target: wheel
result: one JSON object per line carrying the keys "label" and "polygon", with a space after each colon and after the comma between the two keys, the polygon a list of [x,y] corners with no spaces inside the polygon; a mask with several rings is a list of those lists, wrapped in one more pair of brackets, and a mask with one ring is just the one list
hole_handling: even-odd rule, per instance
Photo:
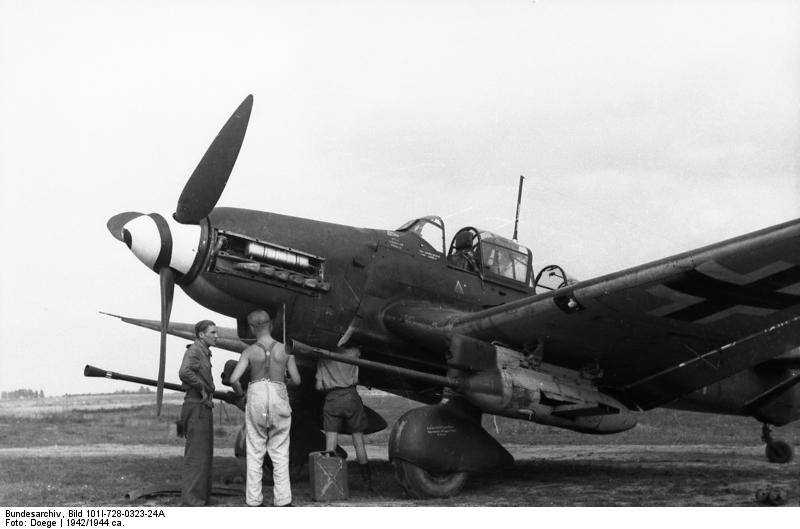
{"label": "wheel", "polygon": [[397,479],[409,495],[417,499],[432,498],[445,498],[450,497],[458,493],[466,482],[467,472],[441,473],[430,472],[403,460],[394,459],[393,461]]}
{"label": "wheel", "polygon": [[769,497],[770,489],[766,488],[760,488],[755,492],[755,497],[756,501],[763,503],[767,502]]}
{"label": "wheel", "polygon": [[769,462],[782,464],[791,462],[794,455],[792,446],[783,441],[772,441],[766,444],[765,451],[766,457]]}

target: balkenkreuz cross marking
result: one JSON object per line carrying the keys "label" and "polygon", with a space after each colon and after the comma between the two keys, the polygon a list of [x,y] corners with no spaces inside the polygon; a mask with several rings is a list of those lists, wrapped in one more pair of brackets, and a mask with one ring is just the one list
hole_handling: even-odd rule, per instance
{"label": "balkenkreuz cross marking", "polygon": [[738,284],[711,277],[697,270],[691,270],[679,278],[664,282],[664,287],[698,298],[698,302],[677,310],[661,315],[670,318],[690,322],[694,322],[705,319],[738,306],[761,309],[765,312],[772,312],[785,309],[800,304],[800,295],[791,294],[778,291],[787,287],[800,283],[800,266],[793,265],[788,268],[745,284]]}

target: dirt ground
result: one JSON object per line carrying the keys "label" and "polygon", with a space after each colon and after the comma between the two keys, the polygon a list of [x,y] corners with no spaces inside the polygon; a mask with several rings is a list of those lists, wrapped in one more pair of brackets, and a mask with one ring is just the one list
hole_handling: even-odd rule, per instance
{"label": "dirt ground", "polygon": [[[471,476],[457,498],[418,501],[407,497],[394,478],[394,469],[387,459],[386,432],[368,437],[376,494],[366,492],[356,470],[350,471],[350,500],[325,504],[312,501],[306,468],[293,471],[294,504],[302,506],[762,506],[754,500],[756,489],[771,486],[785,489],[790,507],[800,505],[800,463],[777,465],[766,462],[758,424],[754,420],[659,410],[644,417],[640,426],[624,434],[598,437],[489,417],[484,426],[506,446],[517,462],[511,467],[489,475]],[[0,406],[0,505],[26,506],[179,505],[176,492],[130,500],[125,495],[149,487],[178,490],[183,440],[175,438],[171,415],[177,414],[178,401],[173,397],[165,417],[153,418],[149,396],[138,399],[124,399],[127,408],[111,396],[101,402],[95,397],[60,405],[56,400],[36,406]],[[219,411],[214,462],[215,484],[228,488],[212,498],[216,506],[242,506],[240,462],[233,457],[230,448],[240,417],[233,412]],[[395,397],[375,396],[364,399],[391,422],[413,405]],[[799,429],[794,425],[779,432],[779,437],[797,445]],[[271,498],[271,486],[265,484],[265,498]],[[345,446],[353,460],[352,446]]]}
{"label": "dirt ground", "polygon": [[[386,446],[369,445],[378,494],[371,494],[364,490],[356,471],[349,476],[351,495],[348,501],[318,504],[312,500],[306,469],[295,473],[293,477],[294,504],[301,506],[748,506],[758,506],[754,496],[757,489],[768,486],[780,486],[789,494],[789,505],[797,506],[800,477],[797,464],[773,465],[765,462],[761,447],[734,447],[718,445],[653,446],[629,445],[541,445],[535,446],[507,445],[517,461],[513,467],[491,475],[471,477],[461,494],[454,498],[438,500],[414,500],[407,497],[393,478],[393,469],[386,457]],[[126,494],[155,486],[178,489],[181,447],[163,446],[98,444],[81,446],[0,449],[0,462],[5,477],[0,485],[0,503],[7,505],[159,505],[174,506],[179,504],[176,492],[129,501]],[[231,457],[215,457],[215,484],[239,489],[239,462]],[[242,506],[242,496],[216,494],[213,499],[217,506]],[[92,468],[105,477],[115,476],[105,484],[92,486]],[[271,498],[271,487],[265,483],[264,498]]]}

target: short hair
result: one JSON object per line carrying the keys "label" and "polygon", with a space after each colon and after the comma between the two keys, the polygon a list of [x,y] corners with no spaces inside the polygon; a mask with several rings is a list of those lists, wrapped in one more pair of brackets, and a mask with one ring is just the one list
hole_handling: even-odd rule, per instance
{"label": "short hair", "polygon": [[266,311],[262,310],[256,310],[247,315],[247,323],[257,330],[263,328],[271,323],[271,319],[269,315]]}
{"label": "short hair", "polygon": [[199,337],[200,333],[206,331],[209,327],[217,325],[213,321],[209,320],[203,320],[197,323],[196,323],[194,328],[196,337]]}

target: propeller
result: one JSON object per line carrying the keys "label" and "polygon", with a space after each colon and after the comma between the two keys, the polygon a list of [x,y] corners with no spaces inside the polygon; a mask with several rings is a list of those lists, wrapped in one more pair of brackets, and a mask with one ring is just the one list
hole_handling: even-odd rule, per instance
{"label": "propeller", "polygon": [[248,124],[253,102],[253,95],[248,95],[224,125],[200,161],[187,182],[178,200],[176,211],[173,216],[176,221],[186,224],[194,224],[199,222],[210,214],[222,193],[238,156]]}
{"label": "propeller", "polygon": [[[209,215],[223,192],[238,156],[248,125],[253,103],[253,95],[248,95],[223,126],[196,167],[183,189],[177,203],[174,219],[183,224],[196,224]],[[166,354],[166,339],[174,293],[174,272],[168,265],[159,269],[161,296],[161,332],[157,396],[157,415],[160,415],[163,394]]]}
{"label": "propeller", "polygon": [[170,267],[166,266],[159,269],[161,298],[161,322],[160,347],[159,366],[157,382],[157,415],[160,415],[163,397],[166,356],[166,339],[168,326],[173,303],[174,287],[175,283],[173,270]]}
{"label": "propeller", "polygon": [[142,213],[136,212],[124,212],[113,216],[107,221],[107,227],[111,234],[118,240],[122,242],[126,242],[124,238],[123,231],[124,226],[131,220],[140,216],[142,216]]}
{"label": "propeller", "polygon": [[[153,222],[128,223],[144,214],[136,212],[124,212],[111,217],[107,223],[107,228],[116,239],[125,243],[140,260],[159,274],[161,302],[159,367],[157,385],[157,414],[160,415],[163,397],[166,356],[166,339],[173,302],[176,270],[172,266],[177,266],[185,260],[175,259],[175,250],[186,251],[186,245],[175,246],[174,241],[184,241],[212,211],[224,190],[243,143],[253,104],[253,95],[248,95],[225,123],[203,156],[186,183],[178,200],[173,218],[179,225],[167,221],[160,214],[147,215]],[[178,269],[178,273],[186,273],[186,269]]]}

